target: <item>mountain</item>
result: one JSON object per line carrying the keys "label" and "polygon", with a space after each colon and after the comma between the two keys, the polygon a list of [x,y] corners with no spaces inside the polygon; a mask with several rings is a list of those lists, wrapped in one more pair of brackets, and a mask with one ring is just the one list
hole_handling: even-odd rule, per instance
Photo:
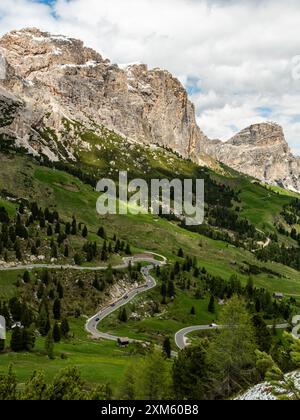
{"label": "mountain", "polygon": [[253,125],[245,129],[226,142],[222,142],[217,140],[206,142],[206,152],[218,160],[240,172],[247,174],[264,182],[274,184],[293,191],[300,191],[300,158],[293,156],[284,136],[283,129],[278,125],[274,123],[264,123]]}
{"label": "mountain", "polygon": [[[23,389],[27,398],[56,399],[63,396],[47,394],[69,382],[64,399],[78,398],[79,373],[71,367],[75,365],[83,373],[84,400],[88,397],[87,391],[99,385],[92,399],[128,399],[128,377],[139,358],[136,382],[130,390],[130,399],[149,398],[147,384],[156,365],[160,392],[154,399],[229,399],[261,376],[255,369],[253,340],[240,333],[237,338],[249,340],[249,344],[237,343],[235,334],[225,342],[226,353],[231,355],[234,376],[229,380],[221,375],[220,363],[224,358],[224,345],[216,344],[220,337],[209,330],[188,336],[194,345],[177,358],[168,359],[150,350],[163,345],[179,352],[175,345],[175,334],[196,323],[203,326],[222,322],[221,313],[232,298],[234,319],[225,325],[245,325],[250,337],[251,328],[243,306],[247,308],[252,319],[258,346],[266,347],[270,344],[276,363],[290,365],[290,343],[280,334],[270,337],[263,322],[288,322],[300,309],[300,232],[300,205],[297,194],[254,182],[252,178],[219,164],[204,151],[214,154],[224,145],[217,141],[211,143],[196,125],[194,109],[179,81],[163,70],[149,70],[143,65],[116,66],[76,40],[31,29],[10,33],[1,39],[0,76],[5,76],[0,83],[0,314],[6,317],[10,340],[0,342],[0,399],[14,399],[24,395],[17,391]],[[173,214],[108,214],[100,217],[95,208],[100,195],[94,188],[100,178],[118,179],[119,170],[128,170],[128,179],[142,178],[150,187],[152,179],[205,179],[205,220],[201,226],[188,226]],[[143,264],[121,269],[123,259],[134,255],[144,259],[148,267],[153,252],[168,259],[168,264],[152,272],[157,279],[157,286],[137,295],[130,301],[134,289],[145,281]],[[88,317],[95,321],[108,305],[116,311],[99,324],[100,331],[139,341],[126,348],[118,347],[113,341],[92,339],[85,329]],[[277,153],[289,153],[279,129],[276,135],[265,134],[262,143],[269,144],[266,156],[278,147]],[[258,147],[257,135],[250,141],[250,129],[231,146],[239,149],[249,142],[249,150]],[[220,349],[215,371],[205,353],[208,348]],[[9,371],[8,380],[3,374],[12,363],[16,366],[16,377]],[[34,388],[46,390],[44,396],[32,394]],[[6,392],[12,377],[17,389],[10,387],[12,396]],[[55,342],[54,353],[49,348],[51,333]],[[120,296],[125,304],[119,312]],[[149,349],[139,342],[153,343]],[[172,378],[165,375],[176,370]]]}
{"label": "mountain", "polygon": [[[130,143],[161,146],[169,149],[201,166],[205,166],[220,171],[219,161],[236,170],[270,184],[274,184],[293,191],[300,191],[300,159],[293,156],[286,141],[281,127],[272,123],[257,124],[245,129],[225,143],[217,140],[209,140],[197,125],[194,106],[189,100],[183,85],[166,70],[156,69],[149,70],[145,64],[135,64],[120,66],[113,64],[92,49],[85,47],[82,41],[30,28],[11,32],[0,39],[0,54],[5,65],[5,77],[0,82],[0,144],[2,149],[13,147],[21,148],[36,156],[43,156],[52,161],[80,161],[82,154],[90,152],[89,164],[100,145],[97,136],[109,140],[110,130]],[[93,133],[87,137],[86,131]]]}
{"label": "mountain", "polygon": [[[6,108],[6,121],[0,132],[7,136],[16,138],[16,143],[35,154],[40,153],[46,154],[51,160],[74,158],[74,133],[70,133],[71,140],[65,136],[65,120],[78,122],[94,130],[96,126],[102,125],[132,141],[163,146],[170,148],[182,156],[203,164],[212,160],[201,154],[201,144],[208,140],[196,124],[194,107],[181,83],[168,72],[160,69],[148,70],[147,65],[135,64],[120,68],[93,50],[85,47],[81,41],[61,36],[55,36],[36,29],[25,29],[7,34],[0,41],[0,51],[6,65],[6,78],[1,81],[0,106]],[[52,131],[51,140],[40,134],[46,131]]]}

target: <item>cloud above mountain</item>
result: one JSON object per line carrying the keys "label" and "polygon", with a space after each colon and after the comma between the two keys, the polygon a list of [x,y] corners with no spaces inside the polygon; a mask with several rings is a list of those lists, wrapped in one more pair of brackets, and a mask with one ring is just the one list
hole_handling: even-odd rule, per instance
{"label": "cloud above mountain", "polygon": [[226,139],[249,124],[269,120],[275,121],[283,125],[287,139],[295,152],[300,154],[300,42],[299,38],[300,14],[300,4],[298,0],[246,0],[242,1],[232,0],[123,0],[60,0],[54,1],[12,0],[0,0],[0,33],[28,26],[35,26],[48,31],[61,33],[82,39],[87,44],[115,62],[122,63],[139,61],[148,63],[150,67],[163,67],[171,71],[185,84],[195,105],[199,124],[209,137]]}

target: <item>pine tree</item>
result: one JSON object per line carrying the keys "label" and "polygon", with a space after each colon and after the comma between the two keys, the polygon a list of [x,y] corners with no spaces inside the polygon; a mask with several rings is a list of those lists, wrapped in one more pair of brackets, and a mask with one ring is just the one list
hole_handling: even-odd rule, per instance
{"label": "pine tree", "polygon": [[163,345],[163,350],[164,354],[168,357],[166,358],[171,358],[171,343],[170,338],[166,337],[164,340]]}
{"label": "pine tree", "polygon": [[125,250],[126,255],[131,255],[132,254],[130,245],[128,243]]}
{"label": "pine tree", "polygon": [[119,318],[120,321],[124,323],[126,323],[128,321],[128,317],[127,313],[126,308],[122,308],[124,309],[120,309]]}
{"label": "pine tree", "polygon": [[250,277],[248,280],[246,287],[246,293],[250,300],[251,299],[252,299],[254,291],[254,283],[252,278]]}
{"label": "pine tree", "polygon": [[70,330],[69,324],[67,319],[64,318],[62,321],[60,329],[61,329],[61,333],[63,337],[67,338],[68,334],[69,334]]}
{"label": "pine tree", "polygon": [[35,256],[39,255],[38,254],[38,251],[35,245],[33,244],[31,248],[31,254]]}
{"label": "pine tree", "polygon": [[74,255],[74,259],[75,265],[81,266],[82,264],[82,260],[81,256],[77,253]]}
{"label": "pine tree", "polygon": [[183,258],[184,257],[184,253],[182,248],[181,247],[178,251],[178,256],[179,258]]}
{"label": "pine tree", "polygon": [[171,280],[169,281],[168,282],[167,291],[167,295],[172,298],[175,297],[175,285],[173,281]]}
{"label": "pine tree", "polygon": [[83,229],[82,234],[83,238],[86,238],[88,235],[88,230],[86,224]]}
{"label": "pine tree", "polygon": [[61,340],[61,332],[59,324],[57,322],[54,324],[53,331],[53,339],[55,343],[59,343]]}
{"label": "pine tree", "polygon": [[272,343],[272,338],[271,331],[268,327],[262,316],[258,314],[253,316],[252,321],[255,330],[255,334],[256,340],[259,350],[269,353]]}
{"label": "pine tree", "polygon": [[64,289],[61,283],[62,282],[58,282],[57,287],[57,291],[59,299],[63,299],[64,295]]}
{"label": "pine tree", "polygon": [[0,339],[0,353],[4,351],[5,347],[5,340]]}
{"label": "pine tree", "polygon": [[37,292],[37,297],[39,300],[43,298],[45,290],[45,288],[43,284],[41,283],[40,282]]}
{"label": "pine tree", "polygon": [[47,230],[47,236],[50,237],[53,235],[53,230],[51,225],[48,225]]}
{"label": "pine tree", "polygon": [[51,327],[48,310],[47,306],[45,302],[42,302],[39,312],[37,323],[38,329],[41,335],[45,337],[48,333]]}
{"label": "pine tree", "polygon": [[211,296],[208,307],[208,311],[213,314],[215,313],[215,299],[213,295],[211,295]]}
{"label": "pine tree", "polygon": [[11,338],[10,346],[12,351],[15,352],[21,352],[23,349],[23,336],[21,328],[17,327],[15,328],[14,328],[12,333]]}
{"label": "pine tree", "polygon": [[23,257],[20,247],[18,246],[15,250],[16,258],[17,260],[22,261]]}
{"label": "pine tree", "polygon": [[22,341],[23,349],[30,352],[31,351],[34,349],[35,343],[35,334],[33,329],[24,328],[22,331]]}
{"label": "pine tree", "polygon": [[107,251],[105,246],[103,246],[101,253],[101,260],[103,261],[107,261],[108,257]]}
{"label": "pine tree", "polygon": [[254,329],[249,315],[242,301],[235,295],[223,308],[220,317],[220,325],[228,326],[220,329],[219,333],[209,345],[207,353],[207,361],[212,370],[211,376],[214,381],[217,393],[223,397],[227,398],[235,392],[248,386],[249,382],[255,378],[255,353],[256,347]]}
{"label": "pine tree", "polygon": [[60,224],[61,223],[57,222],[55,228],[55,234],[60,234],[61,232]]}
{"label": "pine tree", "polygon": [[49,299],[52,300],[55,298],[55,293],[53,289],[50,289],[50,290],[48,294]]}
{"label": "pine tree", "polygon": [[21,202],[19,206],[19,211],[18,209],[19,213],[23,215],[25,211],[25,207],[23,203]]}
{"label": "pine tree", "polygon": [[100,289],[99,281],[97,275],[96,275],[94,279],[92,284],[95,289],[99,291]]}
{"label": "pine tree", "polygon": [[71,224],[68,222],[67,221],[65,228],[65,233],[66,235],[70,235],[71,229]]}
{"label": "pine tree", "polygon": [[9,237],[12,242],[15,243],[17,237],[16,235],[15,228],[12,226],[10,226],[9,229]]}
{"label": "pine tree", "polygon": [[44,217],[40,217],[39,221],[39,225],[41,229],[44,229],[46,225],[46,222]]}
{"label": "pine tree", "polygon": [[207,354],[207,340],[201,340],[197,346],[191,346],[178,353],[178,357],[174,359],[173,369],[172,370],[174,394],[175,398],[179,400],[206,400],[212,398],[209,394],[211,388],[207,386],[212,379],[209,374],[209,368],[206,362]]}
{"label": "pine tree", "polygon": [[61,303],[60,299],[56,299],[54,302],[53,307],[53,315],[55,320],[60,320],[61,316]]}
{"label": "pine tree", "polygon": [[54,244],[52,244],[51,249],[51,258],[57,259],[58,257],[58,253],[57,246]]}
{"label": "pine tree", "polygon": [[71,235],[76,235],[77,233],[77,223],[75,217],[73,217],[71,229]]}
{"label": "pine tree", "polygon": [[104,227],[101,226],[98,230],[97,235],[102,238],[105,239],[107,239],[107,237]]}
{"label": "pine tree", "polygon": [[69,248],[67,244],[65,247],[64,253],[64,257],[67,258],[69,257]]}
{"label": "pine tree", "polygon": [[165,280],[164,282],[163,280],[161,289],[162,299],[163,297],[162,301],[162,304],[166,304],[167,288]]}
{"label": "pine tree", "polygon": [[120,241],[119,238],[116,242],[114,252],[117,253],[119,252],[121,247]]}
{"label": "pine tree", "polygon": [[28,271],[25,271],[23,275],[23,280],[25,284],[30,283],[31,280],[30,275]]}
{"label": "pine tree", "polygon": [[54,358],[54,345],[53,332],[50,330],[46,338],[45,343],[45,350],[47,355],[50,360],[53,360]]}

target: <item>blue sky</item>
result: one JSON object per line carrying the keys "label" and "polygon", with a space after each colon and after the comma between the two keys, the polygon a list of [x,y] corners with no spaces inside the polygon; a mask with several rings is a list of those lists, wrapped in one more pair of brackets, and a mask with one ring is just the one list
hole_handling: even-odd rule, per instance
{"label": "blue sky", "polygon": [[288,141],[294,151],[300,155],[300,40],[299,36],[300,18],[300,2],[296,0],[246,0],[242,1],[232,0],[79,0],[0,0],[0,33],[29,26],[82,39],[89,46],[94,48],[115,63],[145,62],[151,67],[166,68],[182,81],[195,105],[198,124],[210,138],[228,139],[237,131],[251,124],[268,120],[275,121],[283,126]]}

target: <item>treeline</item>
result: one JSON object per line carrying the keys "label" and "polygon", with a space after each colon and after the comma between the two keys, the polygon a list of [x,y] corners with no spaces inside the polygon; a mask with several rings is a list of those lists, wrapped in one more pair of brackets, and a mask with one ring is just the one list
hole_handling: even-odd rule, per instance
{"label": "treeline", "polygon": [[[278,231],[279,234],[284,235],[291,238],[297,242],[300,247],[300,235],[297,231],[295,227],[293,227],[290,231],[285,229],[285,228],[282,224],[278,224],[276,227]],[[275,242],[278,242],[278,238],[276,234]]]}
{"label": "treeline", "polygon": [[[172,300],[176,295],[176,288],[194,293],[196,298],[201,299],[208,295],[210,296],[209,312],[213,312],[212,308],[216,300],[227,300],[236,295],[244,299],[247,305],[247,309],[254,314],[261,314],[268,319],[275,319],[282,318],[289,321],[296,304],[295,298],[284,299],[279,302],[273,298],[269,291],[265,289],[255,287],[253,279],[249,277],[247,285],[243,286],[239,278],[235,275],[231,276],[229,280],[209,274],[204,267],[198,267],[197,259],[186,256],[183,262],[177,262],[172,266],[161,268],[158,267],[156,274],[161,279],[162,285],[161,290],[162,300],[162,304],[167,304],[168,298]],[[178,255],[183,258],[183,252],[180,248]]]}
{"label": "treeline", "polygon": [[[32,351],[34,348],[36,336],[39,335],[43,337],[47,337],[57,344],[62,338],[67,339],[70,331],[68,320],[63,314],[62,308],[64,295],[64,289],[60,281],[55,278],[46,270],[41,275],[40,279],[32,280],[28,271],[24,272],[23,277],[23,282],[28,285],[34,281],[35,285],[32,284],[33,293],[37,300],[37,305],[33,298],[32,302],[26,302],[21,298],[13,297],[7,302],[0,303],[0,313],[6,320],[6,324],[7,330],[11,332],[10,350],[14,352]],[[5,343],[2,343],[2,350],[4,350]]]}
{"label": "treeline", "polygon": [[235,326],[221,329],[209,336],[199,340],[197,345],[191,346],[182,351],[174,362],[172,371],[173,387],[177,400],[217,400],[230,399],[258,383],[265,381],[268,372],[273,368],[273,372],[290,372],[300,367],[299,359],[300,349],[297,342],[287,332],[282,336],[277,335],[276,331],[269,329],[261,316],[249,314],[242,300],[235,296],[225,305],[220,316],[220,325]]}
{"label": "treeline", "polygon": [[284,218],[287,224],[291,225],[299,224],[300,218],[300,200],[298,199],[293,200],[290,204],[285,206],[281,214]]}
{"label": "treeline", "polygon": [[46,379],[44,372],[40,371],[34,372],[24,385],[24,389],[20,390],[18,387],[18,381],[12,367],[8,367],[8,374],[0,374],[0,400],[48,400],[52,401],[81,400],[112,400],[112,391],[109,384],[100,385],[93,387],[88,384],[82,379],[80,371],[76,367],[71,367],[61,371],[55,377],[50,383]]}
{"label": "treeline", "polygon": [[269,261],[274,261],[293,268],[299,271],[300,269],[300,249],[293,247],[286,247],[284,244],[280,245],[276,243],[271,243],[269,246],[257,251],[256,257],[264,262]]}
{"label": "treeline", "polygon": [[266,236],[258,231],[256,229],[249,221],[240,217],[236,210],[224,207],[219,206],[215,207],[211,207],[206,210],[205,223],[197,226],[187,226],[183,220],[180,226],[184,229],[200,234],[215,240],[219,240],[233,245],[237,247],[240,247],[252,250],[256,242],[261,241],[266,239]]}
{"label": "treeline", "polygon": [[[63,221],[56,210],[52,211],[47,208],[43,209],[35,202],[30,203],[26,202],[21,202],[14,218],[10,218],[5,207],[0,207],[0,222],[1,226],[0,235],[0,254],[7,263],[11,259],[16,259],[21,261],[28,257],[32,256],[37,257],[41,255],[50,259],[68,259],[73,258],[76,265],[80,265],[85,261],[89,262],[96,261],[107,261],[112,254],[118,254],[131,255],[131,248],[129,244],[119,239],[114,235],[113,239],[109,241],[104,227],[100,226],[98,232],[99,241],[90,242],[88,239],[89,233],[87,226],[83,223],[77,221],[74,215],[71,221]],[[86,241],[80,250],[80,248],[74,250],[73,241],[74,237],[81,238]]]}

